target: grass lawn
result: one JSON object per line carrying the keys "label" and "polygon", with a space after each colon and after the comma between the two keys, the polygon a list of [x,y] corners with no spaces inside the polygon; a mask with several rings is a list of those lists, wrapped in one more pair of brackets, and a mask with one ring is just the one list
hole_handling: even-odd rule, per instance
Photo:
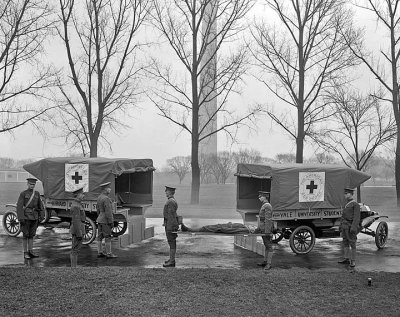
{"label": "grass lawn", "polygon": [[[345,272],[299,269],[274,269],[265,274],[262,270],[250,269],[148,269],[133,267],[79,267],[75,269],[67,268],[32,268],[22,267],[0,267],[0,316],[185,316],[366,316],[400,316],[400,273],[371,272]],[[199,207],[190,206],[190,184],[177,185],[176,197],[179,203],[179,213],[185,217],[214,218],[228,219],[237,216],[235,205],[236,185],[232,184],[221,185],[213,184],[202,185]],[[400,221],[400,213],[395,204],[395,187],[366,187],[362,189],[363,201],[373,209],[390,216],[390,221]],[[0,213],[5,211],[5,204],[15,202],[20,191],[27,186],[23,183],[0,183]],[[165,200],[163,183],[155,181],[153,207],[146,213],[146,217],[160,217]],[[372,277],[372,287],[367,286],[367,277]]]}
{"label": "grass lawn", "polygon": [[[400,316],[400,303],[398,299],[400,292],[400,274],[392,273],[326,272],[294,269],[290,270],[275,270],[265,273],[261,270],[211,269],[143,269],[114,267],[100,268],[26,268],[4,268],[0,269],[1,290],[0,295],[0,310],[3,316],[198,316],[394,316]],[[367,277],[372,277],[372,287],[367,286]]]}

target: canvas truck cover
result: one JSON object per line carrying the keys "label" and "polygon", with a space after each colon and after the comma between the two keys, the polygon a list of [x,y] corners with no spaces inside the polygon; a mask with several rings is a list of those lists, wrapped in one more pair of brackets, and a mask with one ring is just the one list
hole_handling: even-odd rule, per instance
{"label": "canvas truck cover", "polygon": [[239,192],[240,178],[249,178],[270,180],[270,199],[274,210],[308,209],[311,208],[336,208],[341,207],[345,204],[344,193],[344,187],[356,188],[371,177],[367,174],[350,168],[336,165],[298,164],[281,164],[267,165],[245,164],[238,164],[236,173],[238,190],[237,205],[238,209],[247,209],[246,197],[240,197]]}
{"label": "canvas truck cover", "polygon": [[105,158],[79,158],[58,157],[44,159],[22,166],[25,170],[40,180],[43,184],[44,194],[45,198],[60,199],[72,199],[72,191],[84,185],[85,196],[85,200],[96,200],[101,191],[100,184],[111,182],[111,186],[114,190],[115,178],[125,173],[148,172],[154,171],[153,163],[151,159],[137,159],[117,158],[113,159]]}

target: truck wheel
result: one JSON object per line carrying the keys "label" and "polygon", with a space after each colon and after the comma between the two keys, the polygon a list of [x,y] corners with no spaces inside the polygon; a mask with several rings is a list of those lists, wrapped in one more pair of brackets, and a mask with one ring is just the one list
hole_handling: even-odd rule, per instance
{"label": "truck wheel", "polygon": [[21,231],[21,227],[17,217],[17,215],[15,211],[8,210],[5,213],[2,220],[3,227],[6,232],[9,236],[18,236]]}
{"label": "truck wheel", "polygon": [[85,233],[83,237],[83,241],[82,244],[87,245],[91,243],[95,240],[96,236],[96,225],[93,220],[87,217],[86,216],[85,225]]}
{"label": "truck wheel", "polygon": [[384,221],[383,221],[379,223],[376,229],[375,236],[375,243],[378,249],[380,249],[384,247],[387,241],[388,237],[388,226],[386,222]]}
{"label": "truck wheel", "polygon": [[115,237],[122,235],[126,232],[127,228],[127,222],[121,221],[114,221],[112,231],[112,235]]}
{"label": "truck wheel", "polygon": [[303,255],[309,253],[313,248],[315,244],[315,234],[312,228],[308,226],[303,225],[298,227],[294,229],[290,237],[289,242],[291,248],[294,253]]}
{"label": "truck wheel", "polygon": [[276,243],[276,244],[280,242],[283,239],[284,235],[282,231],[280,230],[277,231],[272,234],[272,243]]}

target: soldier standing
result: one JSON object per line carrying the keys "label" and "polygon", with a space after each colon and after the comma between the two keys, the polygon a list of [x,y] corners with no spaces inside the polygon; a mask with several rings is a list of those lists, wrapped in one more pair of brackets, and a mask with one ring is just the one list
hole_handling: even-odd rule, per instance
{"label": "soldier standing", "polygon": [[[111,190],[110,182],[106,182],[108,183],[101,184],[102,192],[99,196],[97,200],[97,211],[98,215],[97,219],[98,227],[98,253],[97,258],[105,257],[109,259],[117,258],[117,256],[111,253],[111,242],[113,222],[114,222],[112,209],[113,210],[111,197],[110,199],[109,195]],[[102,244],[103,238],[105,241],[105,246],[106,254],[104,254]]]}
{"label": "soldier standing", "polygon": [[263,266],[265,271],[271,269],[272,258],[273,254],[272,241],[272,232],[273,228],[272,213],[272,207],[268,200],[269,192],[259,191],[258,193],[258,197],[262,204],[259,213],[260,224],[259,227],[260,231],[265,234],[262,238],[265,248],[264,261],[258,264],[259,266]]}
{"label": "soldier standing", "polygon": [[85,234],[85,222],[86,216],[82,206],[82,201],[85,195],[83,191],[83,188],[79,188],[73,192],[74,198],[70,209],[72,218],[71,223],[70,232],[72,236],[72,245],[70,257],[71,267],[77,267],[77,261],[79,252],[82,246],[82,241]]}
{"label": "soldier standing", "polygon": [[342,212],[341,222],[340,227],[340,231],[342,238],[343,255],[343,259],[339,260],[338,263],[343,264],[350,264],[350,267],[355,267],[355,266],[357,233],[359,232],[360,220],[360,207],[358,203],[353,199],[354,189],[350,188],[345,188],[345,194],[346,204]]}
{"label": "soldier standing", "polygon": [[163,265],[163,267],[175,267],[176,243],[177,236],[177,232],[179,228],[179,223],[177,213],[178,205],[174,197],[175,192],[176,188],[167,186],[165,190],[167,201],[164,206],[163,213],[164,221],[163,226],[165,226],[165,230],[167,239],[169,246],[169,258]]}
{"label": "soldier standing", "polygon": [[32,178],[27,178],[27,184],[28,188],[20,194],[18,199],[17,206],[17,216],[21,226],[21,230],[23,234],[23,246],[24,258],[27,259],[38,257],[39,256],[33,253],[33,239],[36,234],[39,222],[41,221],[41,213],[44,209],[40,196],[39,192],[34,190],[37,180],[38,179]]}

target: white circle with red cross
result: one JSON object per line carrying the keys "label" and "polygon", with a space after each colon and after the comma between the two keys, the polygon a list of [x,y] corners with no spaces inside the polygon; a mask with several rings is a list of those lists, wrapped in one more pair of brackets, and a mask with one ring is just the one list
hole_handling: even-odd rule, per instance
{"label": "white circle with red cross", "polygon": [[325,172],[299,172],[299,202],[307,202],[324,201],[325,176]]}

